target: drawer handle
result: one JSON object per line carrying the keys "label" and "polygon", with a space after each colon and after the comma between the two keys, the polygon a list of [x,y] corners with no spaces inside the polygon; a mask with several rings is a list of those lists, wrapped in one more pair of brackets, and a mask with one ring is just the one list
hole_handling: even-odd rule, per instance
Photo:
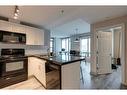
{"label": "drawer handle", "polygon": [[10,78],[6,78],[6,80],[12,79]]}

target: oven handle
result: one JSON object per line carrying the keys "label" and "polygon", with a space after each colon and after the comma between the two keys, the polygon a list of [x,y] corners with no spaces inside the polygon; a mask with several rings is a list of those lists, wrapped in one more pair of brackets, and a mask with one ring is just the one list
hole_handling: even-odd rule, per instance
{"label": "oven handle", "polygon": [[19,59],[12,59],[3,61],[4,64],[5,62],[8,63],[14,62],[23,61],[27,60],[29,58],[23,58]]}
{"label": "oven handle", "polygon": [[4,79],[6,80],[10,80],[12,78],[8,77],[6,78]]}

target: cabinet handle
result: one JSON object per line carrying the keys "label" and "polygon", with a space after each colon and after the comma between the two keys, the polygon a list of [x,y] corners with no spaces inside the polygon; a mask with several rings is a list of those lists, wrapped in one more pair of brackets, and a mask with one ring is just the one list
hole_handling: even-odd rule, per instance
{"label": "cabinet handle", "polygon": [[9,78],[5,78],[5,80],[8,80],[12,78],[7,77]]}

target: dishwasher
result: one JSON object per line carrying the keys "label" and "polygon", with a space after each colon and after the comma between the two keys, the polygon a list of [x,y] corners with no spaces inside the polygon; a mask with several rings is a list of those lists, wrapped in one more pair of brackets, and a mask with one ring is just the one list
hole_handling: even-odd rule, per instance
{"label": "dishwasher", "polygon": [[60,66],[59,66],[55,64],[50,62],[46,62],[45,66],[46,70],[46,88],[49,89],[60,89]]}

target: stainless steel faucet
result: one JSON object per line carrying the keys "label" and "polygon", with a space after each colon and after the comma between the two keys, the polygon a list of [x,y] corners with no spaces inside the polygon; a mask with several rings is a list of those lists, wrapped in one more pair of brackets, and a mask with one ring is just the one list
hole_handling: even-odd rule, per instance
{"label": "stainless steel faucet", "polygon": [[47,51],[47,55],[50,56],[50,49],[48,47]]}

